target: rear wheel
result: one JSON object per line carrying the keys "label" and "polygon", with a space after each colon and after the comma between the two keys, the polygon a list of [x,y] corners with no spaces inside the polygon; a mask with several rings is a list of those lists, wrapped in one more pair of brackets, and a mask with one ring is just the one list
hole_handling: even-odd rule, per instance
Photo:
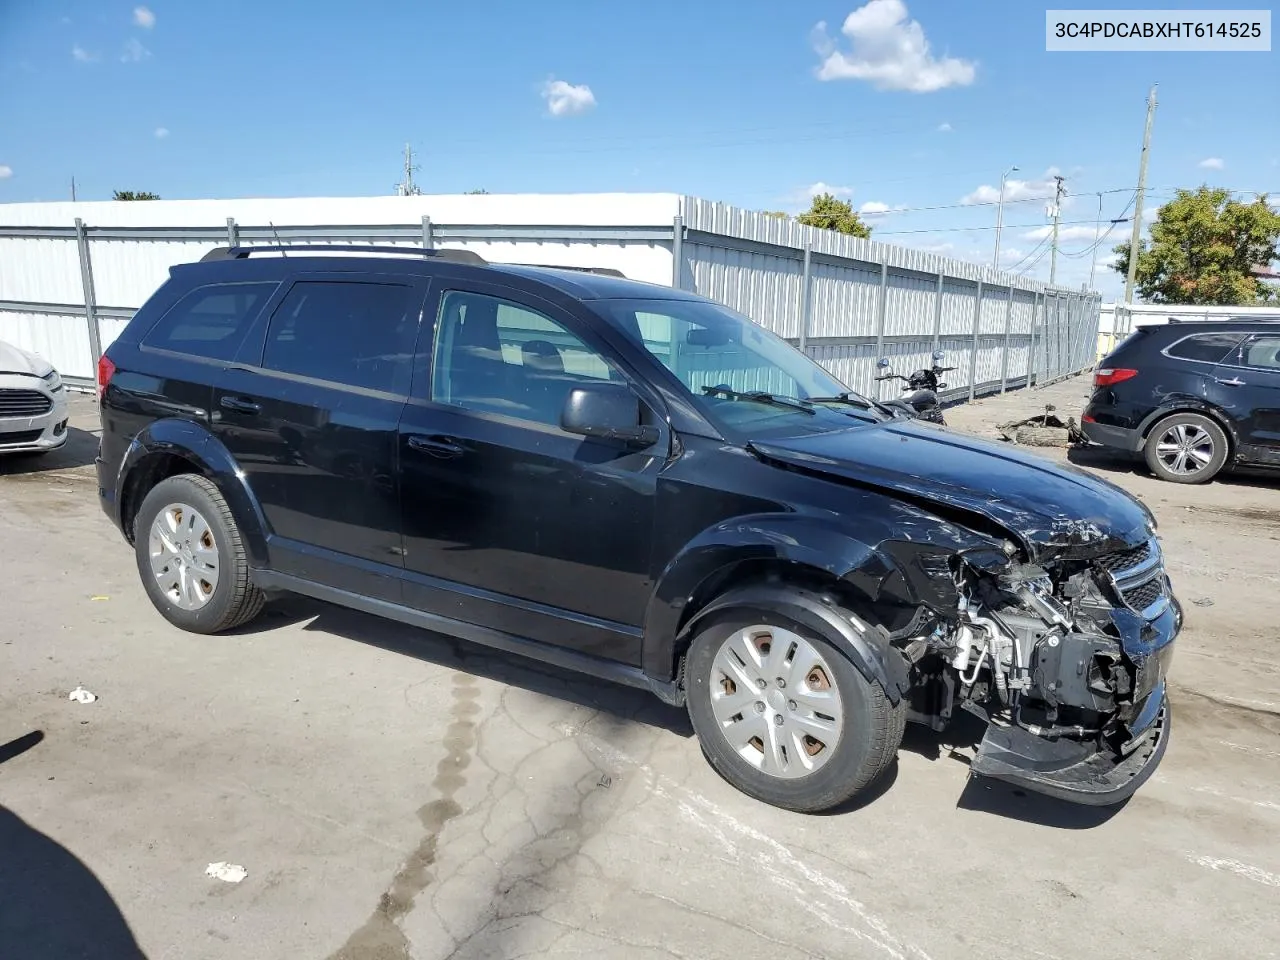
{"label": "rear wheel", "polygon": [[264,606],[264,595],[250,581],[248,564],[235,519],[217,487],[203,475],[185,474],[165,479],[152,488],[142,502],[135,520],[135,551],[138,570],[152,604],[171,623],[189,632],[213,634],[239,626],[255,618]]}
{"label": "rear wheel", "polygon": [[798,812],[818,812],[844,803],[872,785],[895,758],[905,723],[905,704],[891,705],[879,685],[869,681],[827,640],[788,619],[764,614],[721,619],[700,631],[691,645],[686,663],[688,709],[705,755],[714,768],[739,790],[764,802]]}
{"label": "rear wheel", "polygon": [[1207,482],[1222,469],[1227,459],[1228,443],[1225,432],[1219,424],[1205,415],[1190,412],[1176,414],[1159,422],[1151,429],[1144,447],[1145,459],[1152,472],[1159,478],[1178,483],[1191,484]]}

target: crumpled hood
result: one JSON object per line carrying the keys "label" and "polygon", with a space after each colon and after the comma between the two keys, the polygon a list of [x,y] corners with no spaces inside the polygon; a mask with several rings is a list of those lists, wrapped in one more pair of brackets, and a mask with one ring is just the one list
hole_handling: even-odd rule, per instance
{"label": "crumpled hood", "polygon": [[49,362],[0,340],[0,375],[7,373],[30,374],[41,377],[47,375],[53,368]]}
{"label": "crumpled hood", "polygon": [[759,456],[848,480],[862,486],[913,497],[955,511],[976,513],[1008,530],[1036,560],[1070,549],[1081,554],[1107,551],[1145,541],[1155,520],[1145,506],[1117,486],[1074,467],[1063,467],[1008,446],[909,421],[896,421],[819,434],[752,442],[750,446]]}

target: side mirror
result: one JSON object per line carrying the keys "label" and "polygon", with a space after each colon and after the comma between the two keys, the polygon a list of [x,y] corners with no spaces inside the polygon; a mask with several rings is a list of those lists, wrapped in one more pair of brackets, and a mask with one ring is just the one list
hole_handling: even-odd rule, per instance
{"label": "side mirror", "polygon": [[652,446],[660,437],[656,427],[640,423],[642,409],[640,400],[626,384],[603,382],[598,384],[576,387],[570,390],[561,413],[561,428],[567,432],[592,438],[616,440],[641,448]]}
{"label": "side mirror", "polygon": [[945,358],[945,353],[942,351],[935,351],[932,355],[932,360],[940,362]]}
{"label": "side mirror", "polygon": [[888,369],[891,365],[890,360],[886,357],[879,359],[876,365],[879,369]]}

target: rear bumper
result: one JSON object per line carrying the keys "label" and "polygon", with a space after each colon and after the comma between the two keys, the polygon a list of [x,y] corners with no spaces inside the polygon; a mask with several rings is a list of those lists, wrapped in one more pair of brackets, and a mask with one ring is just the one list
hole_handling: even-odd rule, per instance
{"label": "rear bumper", "polygon": [[1115,805],[1127,800],[1154,774],[1165,753],[1169,739],[1171,721],[1165,686],[1162,681],[1152,695],[1151,723],[1144,731],[1126,744],[1124,754],[1101,750],[1094,744],[1068,740],[1050,741],[1015,726],[990,726],[971,767],[971,773],[1005,781],[1032,791],[1076,803],[1099,806]]}
{"label": "rear bumper", "polygon": [[1105,446],[1130,452],[1140,451],[1144,442],[1140,430],[1119,427],[1092,422],[1082,422],[1080,426],[1081,430],[1090,441]]}

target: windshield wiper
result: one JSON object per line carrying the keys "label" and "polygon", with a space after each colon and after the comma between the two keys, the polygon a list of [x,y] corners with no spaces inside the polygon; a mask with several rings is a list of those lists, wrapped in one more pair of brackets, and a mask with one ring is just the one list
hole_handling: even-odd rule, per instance
{"label": "windshield wiper", "polygon": [[702,386],[702,391],[708,395],[721,394],[732,400],[742,400],[793,409],[811,415],[816,415],[816,412],[808,401],[792,397],[776,395],[763,391],[748,391],[742,392],[736,391],[724,384],[712,386],[708,385]]}
{"label": "windshield wiper", "polygon": [[808,397],[808,403],[840,403],[856,407],[865,410],[877,410],[892,417],[893,411],[880,402],[849,392],[826,397]]}

